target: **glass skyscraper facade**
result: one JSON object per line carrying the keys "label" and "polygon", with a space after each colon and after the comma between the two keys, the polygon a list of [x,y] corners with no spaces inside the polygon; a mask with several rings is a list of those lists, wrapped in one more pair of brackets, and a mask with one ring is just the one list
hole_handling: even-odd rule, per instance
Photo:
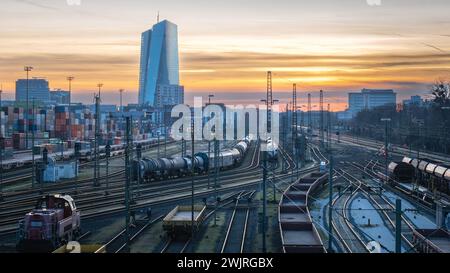
{"label": "glass skyscraper facade", "polygon": [[[170,104],[175,105],[183,102],[178,98],[184,98],[184,94],[176,93],[185,91],[179,84],[179,66],[177,29],[177,25],[165,20],[154,25],[153,28],[142,33],[141,42],[140,70],[139,95],[139,104],[143,105],[147,105],[158,108],[166,105],[166,102],[170,102]],[[167,99],[160,101],[161,94],[158,90],[169,88],[176,91],[171,93],[175,94],[172,99]]]}

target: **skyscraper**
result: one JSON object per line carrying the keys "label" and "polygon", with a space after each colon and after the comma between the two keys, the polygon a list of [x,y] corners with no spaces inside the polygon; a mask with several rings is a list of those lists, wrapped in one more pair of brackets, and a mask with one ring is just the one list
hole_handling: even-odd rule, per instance
{"label": "skyscraper", "polygon": [[154,25],[153,28],[142,33],[141,42],[140,71],[139,94],[139,104],[144,105],[148,105],[157,108],[162,108],[166,106],[179,104],[184,102],[184,88],[179,85],[179,63],[178,50],[177,25],[165,20]]}

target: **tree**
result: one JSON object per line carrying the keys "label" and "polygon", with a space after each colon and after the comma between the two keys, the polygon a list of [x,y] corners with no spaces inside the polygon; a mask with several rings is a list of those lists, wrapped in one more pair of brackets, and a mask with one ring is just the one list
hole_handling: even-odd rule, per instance
{"label": "tree", "polygon": [[441,107],[446,106],[450,106],[450,83],[440,79],[435,82],[431,89],[431,92],[434,97],[433,101],[439,106]]}

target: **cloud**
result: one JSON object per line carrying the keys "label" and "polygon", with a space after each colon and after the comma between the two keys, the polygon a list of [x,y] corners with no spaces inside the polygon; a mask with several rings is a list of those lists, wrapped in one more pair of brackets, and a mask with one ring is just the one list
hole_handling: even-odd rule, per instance
{"label": "cloud", "polygon": [[59,11],[59,9],[53,6],[45,5],[47,4],[42,4],[42,1],[23,0],[15,0],[15,2],[17,2],[25,4],[30,6],[37,7],[43,9],[55,11]]}
{"label": "cloud", "polygon": [[429,44],[425,43],[421,43],[424,45],[431,48],[436,50],[442,53],[448,53],[448,52],[436,46]]}

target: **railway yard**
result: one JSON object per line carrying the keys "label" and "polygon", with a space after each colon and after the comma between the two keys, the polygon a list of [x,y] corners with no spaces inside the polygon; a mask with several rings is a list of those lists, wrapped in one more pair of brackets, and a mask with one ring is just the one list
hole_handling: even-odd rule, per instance
{"label": "railway yard", "polygon": [[[161,179],[153,179],[155,172],[131,183],[126,191],[127,172],[124,167],[125,153],[118,153],[109,158],[109,174],[105,169],[105,158],[100,159],[100,187],[93,184],[93,163],[88,161],[81,162],[79,176],[75,179],[31,187],[30,167],[25,166],[5,173],[3,183],[3,199],[0,203],[0,252],[18,252],[17,241],[22,236],[19,221],[34,208],[39,196],[48,196],[71,195],[76,205],[71,209],[81,211],[80,230],[54,245],[53,252],[67,252],[72,241],[77,241],[82,252],[113,253],[283,253],[300,252],[381,253],[450,252],[450,238],[445,226],[445,219],[439,224],[437,203],[445,208],[448,203],[447,192],[426,191],[427,183],[422,180],[421,191],[410,191],[392,175],[386,177],[385,158],[378,153],[381,144],[367,140],[354,142],[352,138],[345,137],[322,145],[317,139],[311,138],[308,144],[310,158],[300,164],[291,151],[280,144],[277,157],[264,168],[259,142],[249,140],[241,154],[242,158],[225,168],[200,170],[193,176],[189,173],[168,174]],[[144,148],[141,156],[151,158],[174,158],[182,154],[181,144],[171,141],[164,146],[156,144]],[[400,149],[395,149],[390,156],[389,162],[400,162],[409,154]],[[242,141],[222,142],[219,148],[226,151],[236,149]],[[195,145],[194,151],[208,151],[208,142],[200,142]],[[424,157],[445,162],[440,155],[422,153]],[[332,148],[332,161],[327,148],[329,143]],[[408,182],[412,185],[419,185],[417,180]]]}

